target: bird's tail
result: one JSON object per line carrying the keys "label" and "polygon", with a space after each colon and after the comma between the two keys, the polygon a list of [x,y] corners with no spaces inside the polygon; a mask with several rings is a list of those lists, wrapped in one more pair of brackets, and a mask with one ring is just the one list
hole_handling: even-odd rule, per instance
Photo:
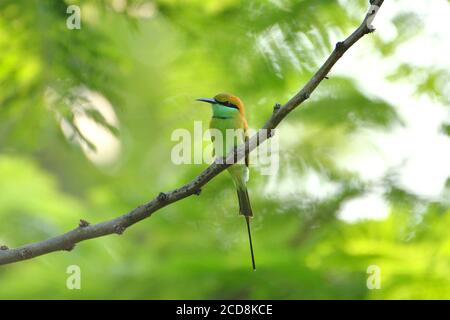
{"label": "bird's tail", "polygon": [[247,189],[244,187],[238,187],[237,190],[238,198],[239,202],[240,214],[244,215],[246,220],[250,248],[252,263],[253,270],[256,270],[255,260],[254,255],[252,241],[250,225],[250,218],[254,216],[253,215]]}
{"label": "bird's tail", "polygon": [[247,227],[249,240],[251,255],[252,261],[252,265],[254,272],[256,269],[255,260],[254,255],[252,243],[251,233],[250,224],[250,218],[249,216],[245,216]]}
{"label": "bird's tail", "polygon": [[239,203],[240,213],[241,214],[247,217],[253,217],[253,214],[249,198],[248,192],[246,187],[238,186],[237,187],[237,191],[238,199]]}

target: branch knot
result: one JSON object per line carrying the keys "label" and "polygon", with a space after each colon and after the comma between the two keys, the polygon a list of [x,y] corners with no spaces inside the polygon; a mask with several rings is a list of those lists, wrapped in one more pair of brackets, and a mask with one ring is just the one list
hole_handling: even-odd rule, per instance
{"label": "branch knot", "polygon": [[344,48],[344,42],[342,41],[338,41],[340,42],[337,42],[335,47],[336,51],[342,51]]}
{"label": "branch knot", "polygon": [[67,245],[64,249],[66,251],[71,251],[75,248],[76,244],[75,243],[71,243]]}
{"label": "branch knot", "polygon": [[273,112],[274,114],[278,112],[280,110],[281,106],[281,104],[277,103],[276,103],[273,108]]}
{"label": "branch knot", "polygon": [[79,221],[79,227],[82,228],[88,227],[90,224],[88,221],[81,219]]}
{"label": "branch knot", "polygon": [[31,257],[32,255],[32,254],[31,250],[27,249],[28,248],[25,248],[21,249],[19,253],[20,255],[23,259],[27,259]]}
{"label": "branch knot", "polygon": [[166,201],[168,197],[167,194],[163,193],[165,192],[160,192],[157,197],[158,202],[164,202]]}
{"label": "branch knot", "polygon": [[119,224],[117,224],[113,226],[114,232],[119,235],[123,234],[123,232],[124,232],[126,228],[123,226]]}

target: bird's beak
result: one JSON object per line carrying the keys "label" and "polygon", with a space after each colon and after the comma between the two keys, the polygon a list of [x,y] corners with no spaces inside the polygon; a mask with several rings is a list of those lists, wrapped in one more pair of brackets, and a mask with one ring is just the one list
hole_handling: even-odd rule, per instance
{"label": "bird's beak", "polygon": [[213,104],[217,102],[213,99],[209,98],[199,98],[195,100],[199,101]]}

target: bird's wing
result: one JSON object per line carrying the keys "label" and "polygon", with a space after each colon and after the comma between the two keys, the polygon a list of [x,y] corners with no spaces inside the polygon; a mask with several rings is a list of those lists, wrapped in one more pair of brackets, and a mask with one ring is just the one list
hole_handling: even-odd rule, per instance
{"label": "bird's wing", "polygon": [[[212,151],[212,157],[215,157],[215,149],[213,146]],[[212,135],[211,138],[211,140],[214,146],[215,136]]]}
{"label": "bird's wing", "polygon": [[[244,137],[244,142],[247,146],[247,141],[249,140],[248,127],[248,125],[246,120],[244,117],[243,121]],[[249,153],[247,153],[247,148],[246,147],[245,164],[248,168],[249,164]]]}

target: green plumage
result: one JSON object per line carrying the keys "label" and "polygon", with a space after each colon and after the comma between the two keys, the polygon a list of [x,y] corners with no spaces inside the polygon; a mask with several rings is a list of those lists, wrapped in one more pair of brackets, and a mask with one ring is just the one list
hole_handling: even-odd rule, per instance
{"label": "green plumage", "polygon": [[[212,99],[206,98],[196,99],[200,101],[211,103],[213,114],[210,124],[210,130],[211,136],[214,146],[214,155],[219,158],[225,157],[236,147],[246,142],[248,138],[247,133],[247,123],[244,114],[244,106],[239,98],[226,94],[219,94]],[[250,219],[253,215],[248,193],[247,188],[247,182],[249,177],[249,173],[248,164],[249,166],[248,156],[245,156],[244,161],[240,162],[235,162],[227,169],[231,176],[237,191],[237,195],[239,204],[239,210],[240,214],[245,216],[249,240],[253,270],[256,270],[252,241],[250,226]]]}
{"label": "green plumage", "polygon": [[[214,144],[215,157],[225,157],[235,147],[245,142],[246,138],[247,123],[242,113],[237,109],[217,104],[212,104],[213,114],[210,125],[212,140]],[[237,163],[227,169],[230,174],[236,188],[239,204],[239,213],[244,216],[246,221],[252,259],[253,270],[256,270],[250,226],[250,217],[254,217],[247,189],[247,182],[249,177],[248,158],[246,157],[244,163]]]}
{"label": "green plumage", "polygon": [[[224,157],[235,147],[245,142],[245,124],[239,111],[235,109],[227,107],[217,104],[213,104],[213,117],[210,124],[210,129],[217,130],[221,134],[222,140],[212,132],[215,154],[218,157]],[[240,213],[245,216],[253,216],[246,185],[248,180],[249,172],[248,167],[243,163],[238,163],[228,168],[228,169],[237,190],[240,209]]]}

